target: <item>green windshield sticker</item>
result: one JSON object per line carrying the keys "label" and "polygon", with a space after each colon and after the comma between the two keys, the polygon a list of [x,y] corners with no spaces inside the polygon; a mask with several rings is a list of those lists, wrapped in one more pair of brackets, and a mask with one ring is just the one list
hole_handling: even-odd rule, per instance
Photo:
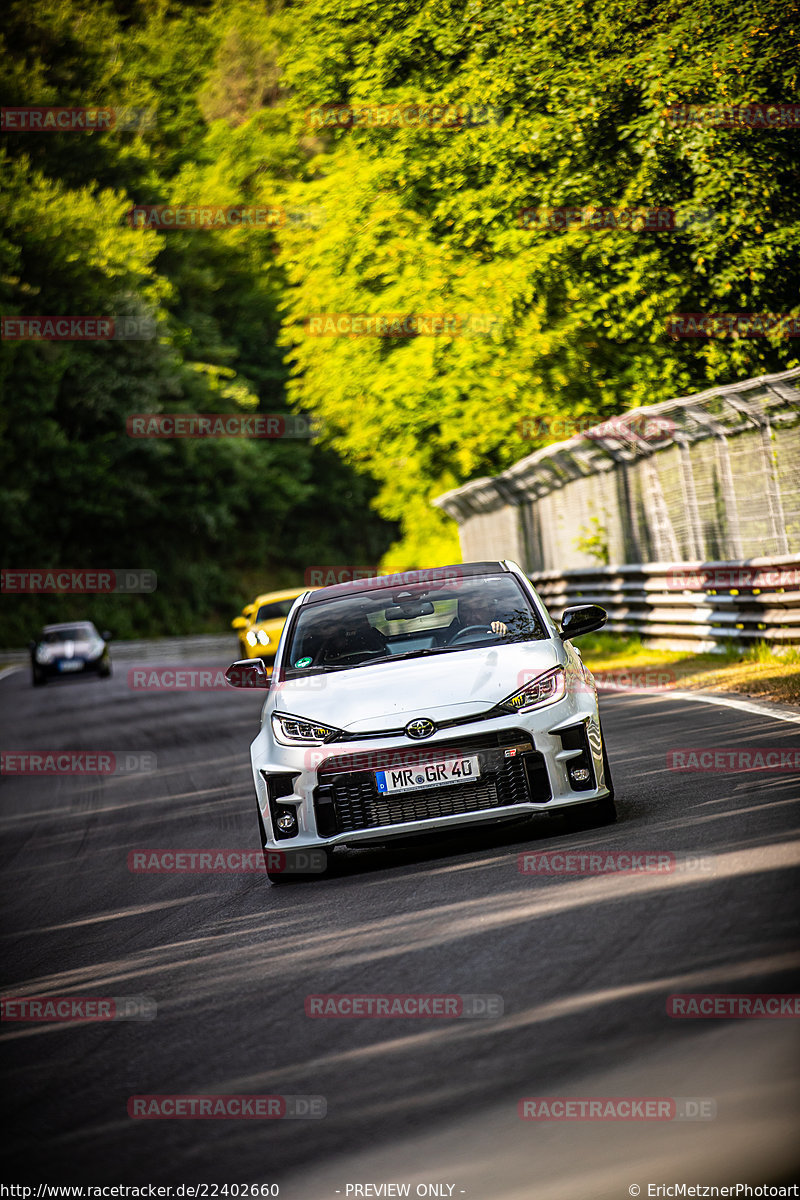
{"label": "green windshield sticker", "polygon": [[312,661],[312,657],[303,657],[294,663],[295,668],[303,668],[311,665]]}

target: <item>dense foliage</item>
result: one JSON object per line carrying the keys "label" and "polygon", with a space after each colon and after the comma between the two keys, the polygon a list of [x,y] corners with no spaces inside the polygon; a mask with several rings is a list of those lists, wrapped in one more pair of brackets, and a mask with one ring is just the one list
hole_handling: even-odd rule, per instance
{"label": "dense foliage", "polygon": [[[635,0],[379,0],[309,0],[296,10],[293,46],[284,63],[298,127],[308,106],[333,101],[357,105],[449,102],[502,107],[502,123],[454,130],[360,126],[321,133],[315,177],[299,189],[329,212],[324,235],[296,247],[289,264],[292,322],[283,330],[298,371],[292,394],[331,422],[341,451],[381,480],[380,510],[403,523],[404,540],[395,561],[413,563],[438,533],[445,559],[450,532],[444,517],[429,508],[428,497],[477,475],[494,472],[549,441],[547,422],[555,416],[600,419],[624,409],[799,363],[797,345],[783,337],[699,341],[668,338],[664,322],[671,313],[797,313],[800,221],[794,198],[800,184],[800,128],[676,126],[663,114],[669,106],[798,101],[798,0],[779,8],[760,0],[740,7],[721,0],[680,4]],[[325,355],[298,324],[304,314],[317,311],[497,313],[503,329],[487,337],[424,337],[387,344],[369,338],[331,339]],[[541,222],[520,229],[520,210],[562,207],[669,207],[698,218],[675,231],[637,233],[621,228],[559,230]],[[530,426],[543,429],[538,441],[520,436]]]}
{"label": "dense foliage", "polygon": [[[437,492],[507,465],[548,441],[548,420],[597,418],[707,386],[798,364],[797,343],[780,336],[675,340],[664,329],[672,313],[798,313],[800,129],[675,124],[664,114],[668,106],[798,102],[798,6],[702,0],[687,6],[631,0],[439,0],[308,0],[288,5],[229,0],[212,5],[72,0],[11,0],[0,75],[3,103],[133,105],[156,112],[153,129],[85,135],[9,135],[3,171],[0,303],[3,313],[155,313],[159,339],[115,344],[5,343],[0,378],[5,395],[1,491],[15,564],[155,566],[163,579],[157,596],[127,606],[141,621],[203,621],[235,591],[237,603],[265,574],[282,583],[313,562],[373,562],[400,528],[386,566],[412,566],[458,558],[454,526],[429,504]],[[281,411],[288,403],[321,419],[323,442],[130,442],[120,432],[130,411]],[[129,229],[124,214],[132,203],[279,205],[289,215],[280,227],[162,233]],[[491,332],[471,336],[309,337],[305,322],[316,313],[494,315]],[[457,104],[503,110],[489,123],[452,128],[386,125],[318,126],[312,111],[332,102],[356,106]],[[655,232],[519,221],[522,208],[674,208],[682,228]]]}
{"label": "dense foliage", "polygon": [[287,411],[283,354],[277,343],[285,275],[269,228],[156,231],[131,228],[126,216],[132,204],[194,203],[228,205],[248,201],[254,176],[300,169],[301,156],[262,88],[250,95],[255,114],[245,130],[234,110],[218,116],[214,74],[226,61],[224,31],[215,12],[158,4],[119,5],[44,0],[7,7],[0,70],[2,104],[127,107],[155,114],[151,127],[88,133],[8,133],[0,162],[0,311],[5,315],[153,315],[158,336],[126,341],[3,341],[0,355],[1,423],[0,480],[5,567],[145,567],[157,572],[159,583],[154,595],[117,597],[1,597],[2,643],[20,645],[40,622],[87,615],[122,636],[222,629],[255,592],[302,582],[309,563],[376,563],[394,536],[394,527],[370,509],[376,486],[323,445],[304,439],[137,440],[126,435],[126,418],[135,413],[278,413]]}

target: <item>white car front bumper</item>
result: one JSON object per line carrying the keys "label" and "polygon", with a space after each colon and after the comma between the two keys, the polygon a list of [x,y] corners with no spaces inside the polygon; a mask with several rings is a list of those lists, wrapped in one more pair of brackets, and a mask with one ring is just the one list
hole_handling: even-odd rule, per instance
{"label": "white car front bumper", "polygon": [[[543,708],[463,721],[438,730],[421,742],[396,734],[308,747],[278,745],[266,723],[250,748],[253,772],[267,849],[289,850],[383,842],[470,825],[502,821],[594,802],[609,796],[595,689],[584,687]],[[379,794],[374,773],[388,766],[417,765],[455,754],[479,756],[482,776],[474,782],[433,786],[409,792]],[[275,821],[283,812],[295,815],[295,833],[283,837]],[[589,768],[590,779],[577,783],[570,778],[570,768]]]}

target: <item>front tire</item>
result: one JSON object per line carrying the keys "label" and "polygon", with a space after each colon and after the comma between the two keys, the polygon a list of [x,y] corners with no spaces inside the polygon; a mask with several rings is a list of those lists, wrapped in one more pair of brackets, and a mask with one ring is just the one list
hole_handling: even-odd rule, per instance
{"label": "front tire", "polygon": [[32,667],[32,683],[33,687],[43,686],[47,681],[46,674],[36,667]]}
{"label": "front tire", "polygon": [[268,866],[270,854],[274,853],[274,849],[267,849],[265,845],[266,841],[266,833],[259,805],[257,802],[256,810],[260,841],[264,858],[267,877],[270,883],[274,885],[284,885],[294,883],[310,882],[327,876],[330,869],[330,851],[329,853],[328,864],[325,871],[315,874],[307,873],[270,871]]}
{"label": "front tire", "polygon": [[602,751],[605,784],[609,791],[608,795],[599,800],[578,807],[568,812],[567,817],[570,829],[574,831],[582,831],[614,824],[617,819],[614,788],[604,739],[603,738]]}

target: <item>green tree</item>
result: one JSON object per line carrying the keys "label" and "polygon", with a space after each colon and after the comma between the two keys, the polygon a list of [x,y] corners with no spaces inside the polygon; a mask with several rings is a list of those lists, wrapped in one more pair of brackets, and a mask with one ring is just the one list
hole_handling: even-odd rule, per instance
{"label": "green tree", "polygon": [[[283,250],[291,289],[283,336],[294,365],[292,397],[327,420],[333,446],[380,482],[379,510],[402,523],[404,536],[389,558],[393,565],[417,563],[424,543],[445,559],[454,553],[445,518],[428,511],[429,497],[470,477],[498,470],[552,438],[523,439],[523,418],[604,418],[633,406],[798,363],[796,349],[779,338],[687,341],[669,339],[664,322],[674,312],[795,312],[800,225],[790,199],[797,187],[796,130],[676,127],[664,112],[678,102],[707,105],[789,100],[797,94],[797,2],[777,13],[762,0],[744,10],[713,0],[682,8],[566,0],[547,5],[475,0],[463,5],[356,0],[345,8],[310,0],[299,8],[282,61],[297,129],[308,132],[307,110],[327,102],[377,105],[449,102],[502,108],[500,123],[451,131],[408,127],[317,130],[307,137],[310,176],[297,187],[298,202],[318,203],[329,221],[315,237],[298,236]],[[496,312],[502,330],[487,338],[418,338],[395,342],[306,336],[303,317],[319,312]],[[521,228],[520,211],[526,208],[634,206],[673,207],[684,225],[679,231],[637,234],[624,228],[554,230],[545,223]]]}

